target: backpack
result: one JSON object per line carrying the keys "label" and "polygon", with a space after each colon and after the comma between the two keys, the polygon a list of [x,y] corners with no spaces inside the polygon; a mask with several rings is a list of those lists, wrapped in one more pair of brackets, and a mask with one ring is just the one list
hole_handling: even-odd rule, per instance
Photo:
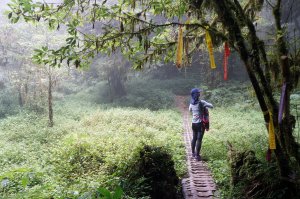
{"label": "backpack", "polygon": [[201,122],[203,129],[205,129],[207,132],[209,129],[209,112],[207,107],[204,107],[203,103],[202,103],[200,99],[199,106],[200,114],[200,118],[202,122]]}

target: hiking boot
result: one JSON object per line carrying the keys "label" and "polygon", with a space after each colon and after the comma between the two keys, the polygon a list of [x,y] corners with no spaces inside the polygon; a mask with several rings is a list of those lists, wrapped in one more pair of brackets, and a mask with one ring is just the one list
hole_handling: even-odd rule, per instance
{"label": "hiking boot", "polygon": [[194,153],[192,153],[192,158],[196,158],[196,154]]}
{"label": "hiking boot", "polygon": [[197,157],[196,155],[196,160],[199,161],[201,161],[201,156],[199,154]]}

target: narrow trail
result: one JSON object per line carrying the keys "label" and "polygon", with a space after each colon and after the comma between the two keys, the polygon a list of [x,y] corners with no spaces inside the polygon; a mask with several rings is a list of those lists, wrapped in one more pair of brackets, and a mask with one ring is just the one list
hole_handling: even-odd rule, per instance
{"label": "narrow trail", "polygon": [[188,109],[186,100],[186,96],[176,96],[175,102],[180,111],[181,111],[183,116],[184,134],[183,133],[185,143],[186,151],[187,162],[188,172],[188,177],[182,180],[183,191],[185,199],[215,199],[219,198],[217,197],[216,186],[210,172],[205,162],[203,161],[195,161],[192,157],[191,148],[192,132],[190,116]]}

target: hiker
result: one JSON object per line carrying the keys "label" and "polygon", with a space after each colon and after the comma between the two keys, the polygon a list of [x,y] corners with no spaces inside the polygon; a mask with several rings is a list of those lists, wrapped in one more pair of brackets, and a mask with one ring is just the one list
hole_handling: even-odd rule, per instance
{"label": "hiker", "polygon": [[[192,157],[199,161],[201,160],[200,151],[203,137],[205,129],[208,130],[208,123],[204,125],[204,122],[209,122],[207,121],[208,117],[208,111],[207,108],[213,108],[212,104],[207,102],[204,100],[200,100],[200,94],[202,90],[197,88],[193,88],[191,91],[191,99],[189,107],[189,111],[191,111],[193,116],[192,118],[192,122],[193,138],[191,143],[192,153]],[[207,114],[205,117],[204,112],[206,112]]]}

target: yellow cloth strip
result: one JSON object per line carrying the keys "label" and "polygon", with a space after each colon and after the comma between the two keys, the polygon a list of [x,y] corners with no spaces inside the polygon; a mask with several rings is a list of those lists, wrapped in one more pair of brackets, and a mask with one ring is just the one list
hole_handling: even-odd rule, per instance
{"label": "yellow cloth strip", "polygon": [[206,29],[206,39],[207,47],[209,52],[210,64],[212,69],[215,69],[216,67],[214,57],[213,50],[213,46],[211,38],[208,31]]}
{"label": "yellow cloth strip", "polygon": [[269,112],[270,117],[269,124],[269,145],[270,149],[276,149],[275,135],[274,128],[273,120],[273,116],[271,112]]}
{"label": "yellow cloth strip", "polygon": [[178,36],[177,50],[176,55],[176,66],[177,68],[181,68],[182,66],[183,50],[183,31],[181,26],[179,27]]}

